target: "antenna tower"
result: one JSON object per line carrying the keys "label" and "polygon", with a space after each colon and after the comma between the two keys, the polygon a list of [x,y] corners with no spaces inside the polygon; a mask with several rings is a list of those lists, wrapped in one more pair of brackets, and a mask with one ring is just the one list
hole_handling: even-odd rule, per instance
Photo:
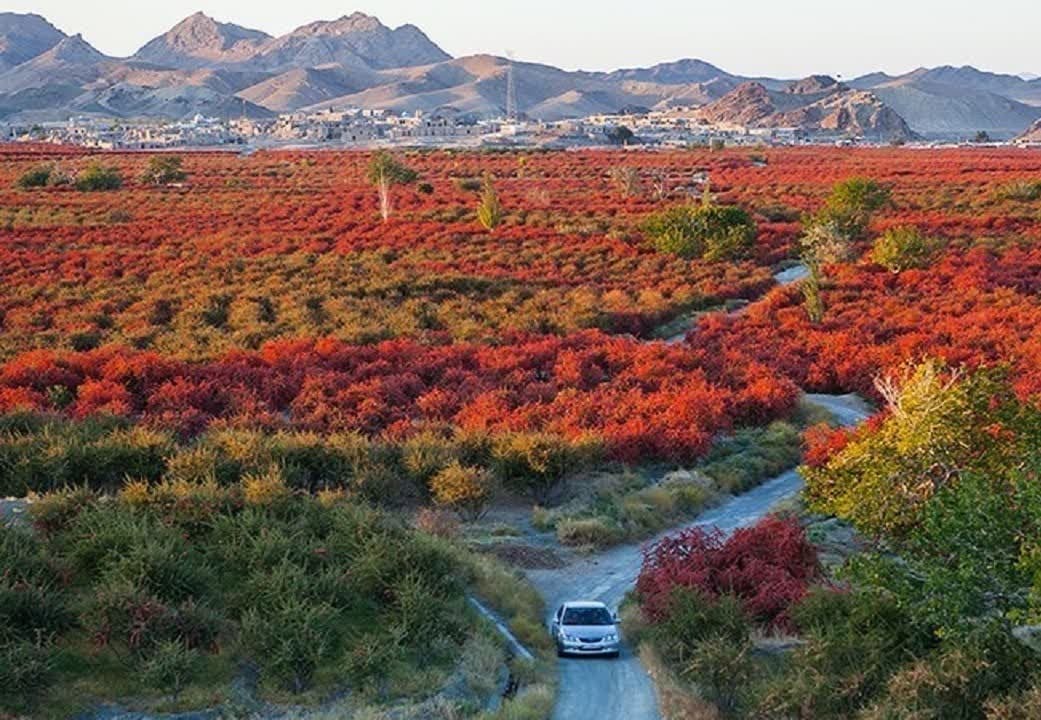
{"label": "antenna tower", "polygon": [[506,103],[505,114],[507,120],[514,120],[517,116],[517,112],[516,93],[514,71],[514,55],[512,51],[507,50],[507,56],[509,60],[507,71]]}

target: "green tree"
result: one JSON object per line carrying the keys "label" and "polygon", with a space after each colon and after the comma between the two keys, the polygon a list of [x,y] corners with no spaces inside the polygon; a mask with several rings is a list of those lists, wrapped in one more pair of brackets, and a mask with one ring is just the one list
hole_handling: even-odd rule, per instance
{"label": "green tree", "polygon": [[380,213],[383,221],[387,221],[392,211],[392,202],[391,191],[394,186],[411,184],[419,178],[418,173],[403,163],[388,151],[382,150],[374,154],[367,169],[367,180],[377,188],[379,196]]}
{"label": "green tree", "polygon": [[688,258],[701,258],[711,261],[745,258],[754,246],[756,237],[756,224],[748,213],[739,207],[718,205],[704,201],[701,205],[675,207],[653,215],[644,222],[643,228],[657,250]]}
{"label": "green tree", "polygon": [[629,128],[623,125],[619,125],[604,132],[610,144],[621,145],[627,145],[635,137],[635,133]]}
{"label": "green tree", "polygon": [[854,177],[838,183],[833,188],[822,211],[818,215],[818,222],[834,222],[850,243],[861,239],[866,232],[873,216],[891,203],[891,190],[874,180],[860,177]]}
{"label": "green tree", "polygon": [[142,182],[153,185],[160,186],[183,182],[187,178],[187,174],[182,168],[182,157],[175,155],[155,155],[150,158],[148,166],[142,177]]}
{"label": "green tree", "polygon": [[486,173],[483,179],[481,195],[477,211],[477,216],[480,223],[485,229],[490,231],[499,226],[503,217],[503,211],[491,175]]}
{"label": "green tree", "polygon": [[802,469],[807,481],[806,495],[815,510],[847,519],[867,533],[901,537],[921,523],[923,511],[935,495],[968,474],[980,474],[1001,487],[1011,469],[1019,467],[1041,447],[1041,412],[1018,400],[1004,371],[984,369],[968,375],[949,369],[938,361],[930,360],[876,380],[877,390],[887,401],[886,417],[874,430],[854,435],[848,444],[823,466]]}

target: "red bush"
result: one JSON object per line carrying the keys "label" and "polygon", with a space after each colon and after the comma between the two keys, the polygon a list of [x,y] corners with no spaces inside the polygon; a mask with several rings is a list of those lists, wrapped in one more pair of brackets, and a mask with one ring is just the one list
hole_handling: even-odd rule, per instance
{"label": "red bush", "polygon": [[672,591],[679,587],[696,589],[713,598],[727,593],[738,597],[749,617],[768,625],[786,625],[788,608],[803,597],[810,583],[820,577],[820,570],[816,549],[806,538],[801,526],[792,520],[769,517],[750,527],[738,529],[728,537],[718,530],[695,527],[664,539],[645,550],[644,561],[637,583],[637,591],[642,607],[652,621],[659,621],[669,615]]}

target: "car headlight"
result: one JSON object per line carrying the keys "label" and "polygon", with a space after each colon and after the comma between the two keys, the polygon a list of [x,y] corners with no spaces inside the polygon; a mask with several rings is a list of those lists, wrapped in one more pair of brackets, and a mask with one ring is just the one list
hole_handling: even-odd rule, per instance
{"label": "car headlight", "polygon": [[603,636],[603,642],[614,642],[618,640],[617,634],[610,633]]}
{"label": "car headlight", "polygon": [[565,641],[572,642],[579,642],[578,636],[573,636],[562,632],[562,636]]}

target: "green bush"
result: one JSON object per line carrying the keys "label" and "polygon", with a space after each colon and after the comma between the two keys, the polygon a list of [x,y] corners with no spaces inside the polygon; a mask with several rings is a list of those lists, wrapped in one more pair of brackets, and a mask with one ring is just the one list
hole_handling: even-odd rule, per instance
{"label": "green bush", "polygon": [[587,518],[567,518],[560,521],[556,524],[556,533],[560,542],[566,545],[583,546],[589,546],[600,548],[616,544],[625,539],[625,532],[618,526],[603,518],[595,517]]}
{"label": "green bush", "polygon": [[1041,199],[1041,180],[1024,180],[1012,181],[998,188],[995,194],[996,198],[1000,200],[1010,200],[1024,202],[1029,202]]}
{"label": "green bush", "polygon": [[432,432],[423,432],[406,439],[402,445],[402,463],[412,479],[417,483],[425,486],[439,472],[457,460],[458,453],[452,440]]}
{"label": "green bush", "polygon": [[248,610],[242,618],[243,644],[260,665],[262,675],[276,681],[295,692],[300,692],[308,687],[318,666],[338,655],[340,638],[336,609],[327,603],[313,603],[289,594],[275,602]]}
{"label": "green bush", "polygon": [[44,165],[36,166],[25,172],[17,179],[17,187],[24,189],[43,187],[47,186],[54,169],[52,165]]}
{"label": "green bush", "polygon": [[[397,518],[330,492],[318,498],[288,490],[282,466],[256,472],[248,468],[279,455],[306,477],[318,472],[326,446],[317,447],[308,436],[281,437],[274,448],[258,448],[249,436],[229,434],[201,449],[243,475],[240,483],[221,486],[209,471],[203,480],[172,479],[128,481],[118,496],[100,496],[88,490],[68,490],[40,497],[30,508],[39,531],[0,529],[0,644],[5,652],[29,653],[35,647],[49,663],[51,642],[62,651],[53,672],[64,693],[92,671],[133,674],[165,692],[212,681],[194,670],[213,664],[256,663],[266,684],[301,691],[321,680],[324,685],[363,682],[392,666],[402,678],[425,666],[435,677],[472,633],[473,616],[466,609],[464,585],[474,574],[462,550],[409,528]],[[531,597],[513,576],[504,586],[533,643],[545,642],[540,613],[528,613]],[[349,442],[330,455],[345,468],[352,465]],[[270,502],[269,479],[276,486],[278,502]],[[20,688],[24,678],[12,678],[11,688]]]}
{"label": "green bush", "polygon": [[492,463],[498,475],[515,489],[542,500],[557,482],[567,474],[592,466],[603,457],[603,447],[598,440],[590,438],[573,441],[548,433],[514,433],[495,437],[492,442]]}
{"label": "green bush", "polygon": [[94,418],[78,422],[38,417],[30,422],[26,416],[16,416],[15,420],[7,422],[7,431],[0,427],[0,494],[22,496],[30,492],[46,492],[70,486],[81,485],[98,490],[119,488],[128,475],[138,478],[157,479],[163,472],[166,457],[173,449],[173,438],[167,433],[138,426],[131,426],[119,418]]}
{"label": "green bush", "polygon": [[153,155],[149,161],[148,167],[142,177],[143,183],[159,186],[183,182],[187,177],[187,173],[182,169],[183,162],[181,157],[176,155]]}
{"label": "green bush", "polygon": [[52,649],[47,645],[39,641],[18,640],[13,642],[0,642],[0,709],[20,710],[29,706],[36,698],[47,690],[54,678],[54,657]]}
{"label": "green bush", "polygon": [[889,229],[874,242],[871,253],[871,261],[895,273],[927,266],[941,245],[937,240],[926,236],[914,227],[903,226]]}
{"label": "green bush", "polygon": [[754,428],[739,430],[732,436],[715,445],[699,468],[703,473],[713,479],[718,488],[725,492],[736,493],[745,491],[797,465],[801,457],[802,438],[798,430],[789,423],[777,421],[764,428]]}
{"label": "green bush", "polygon": [[75,183],[76,189],[80,191],[101,191],[116,190],[122,187],[123,181],[122,176],[118,168],[114,166],[104,166],[99,163],[95,162],[89,165],[76,176]]}
{"label": "green bush", "polygon": [[928,651],[936,643],[927,633],[915,628],[896,602],[883,594],[867,591],[844,593],[820,588],[814,590],[792,610],[793,619],[807,643],[794,652],[780,674],[760,690],[760,711],[766,716],[805,712],[809,718],[850,718],[882,690],[889,678],[907,659]]}
{"label": "green bush", "polygon": [[679,666],[685,666],[691,659],[700,643],[711,638],[721,638],[736,646],[747,642],[751,631],[751,625],[744,613],[739,599],[728,595],[718,598],[712,598],[693,588],[679,587],[672,591],[668,614],[652,626],[650,633],[665,656]]}
{"label": "green bush", "polygon": [[189,648],[178,639],[159,642],[140,664],[140,678],[145,684],[158,690],[179,692],[198,672],[200,658],[198,652]]}
{"label": "green bush", "polygon": [[835,224],[844,238],[851,242],[862,238],[875,214],[891,204],[891,190],[877,181],[862,177],[852,177],[834,185],[824,207],[815,220],[819,224]]}
{"label": "green bush", "polygon": [[983,717],[989,699],[1027,689],[1038,660],[1035,655],[1011,636],[1006,628],[996,622],[980,627],[969,636],[945,645],[939,652],[913,662],[896,672],[888,681],[885,694],[861,715],[865,720],[916,720],[920,718],[940,718],[956,720],[968,720]]}
{"label": "green bush", "polygon": [[75,625],[75,617],[67,605],[64,593],[54,585],[34,585],[22,582],[15,582],[0,573],[0,642],[9,642],[15,640],[33,640],[40,637],[49,637],[63,633]]}
{"label": "green bush", "polygon": [[29,514],[35,527],[45,533],[53,533],[66,529],[83,512],[96,506],[98,496],[94,491],[84,487],[72,488],[67,487],[61,490],[49,493],[39,498],[29,506]]}
{"label": "green bush", "polygon": [[754,246],[756,238],[756,224],[747,212],[737,207],[703,204],[696,206],[675,207],[650,217],[643,223],[643,230],[650,238],[655,248],[661,252],[671,253],[687,259],[700,258],[710,261],[732,260],[747,256]]}

